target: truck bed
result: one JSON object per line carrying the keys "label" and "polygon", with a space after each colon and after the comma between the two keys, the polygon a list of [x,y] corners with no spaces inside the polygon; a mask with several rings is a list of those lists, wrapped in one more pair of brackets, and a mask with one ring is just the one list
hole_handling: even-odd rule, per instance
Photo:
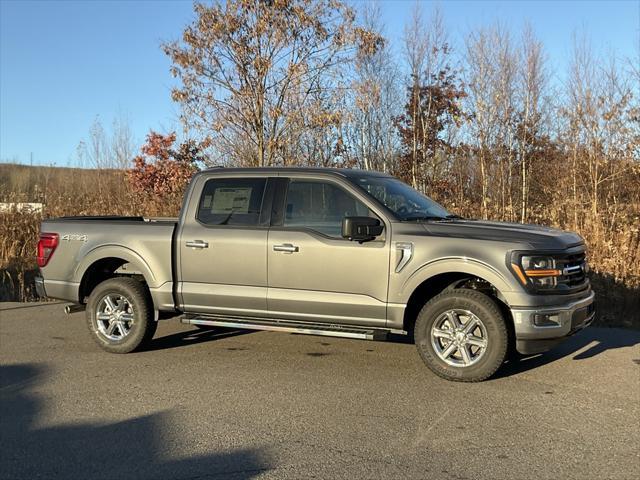
{"label": "truck bed", "polygon": [[150,218],[131,216],[81,216],[79,217],[63,217],[43,221],[41,229],[42,233],[54,233],[58,235],[58,244],[47,265],[42,269],[46,274],[44,287],[49,296],[76,302],[83,300],[81,284],[86,276],[87,269],[99,261],[103,262],[92,268],[128,268],[128,264],[137,264],[136,268],[127,270],[131,274],[143,274],[151,291],[166,291],[167,303],[172,303],[171,293],[172,285],[172,248],[173,234],[177,224],[177,218],[164,217]]}
{"label": "truck bed", "polygon": [[49,222],[53,222],[57,223],[73,221],[75,222],[86,221],[92,222],[97,221],[122,222],[138,222],[161,223],[172,223],[174,224],[178,222],[178,217],[154,217],[132,216],[121,216],[107,215],[105,216],[65,216],[47,220]]}

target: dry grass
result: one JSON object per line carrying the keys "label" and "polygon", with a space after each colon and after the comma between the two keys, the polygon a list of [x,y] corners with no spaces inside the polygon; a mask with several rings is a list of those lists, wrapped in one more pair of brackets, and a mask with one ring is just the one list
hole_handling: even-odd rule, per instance
{"label": "dry grass", "polygon": [[[181,199],[176,198],[166,201],[143,198],[131,192],[121,172],[6,165],[0,165],[0,202],[41,202],[45,204],[43,215],[14,212],[0,213],[0,300],[28,300],[36,298],[31,281],[36,270],[35,253],[40,221],[44,218],[72,215],[121,215],[176,216],[179,210]],[[599,297],[599,324],[640,328],[640,205],[630,205],[621,209],[617,207],[615,214],[606,212],[598,224],[586,222],[575,226],[559,211],[551,207],[539,206],[535,222],[577,231],[586,239],[589,247],[589,260],[593,270],[592,279]],[[476,206],[470,203],[455,206],[451,209],[469,218],[480,216]],[[492,218],[501,219],[495,213]]]}
{"label": "dry grass", "polygon": [[42,214],[14,211],[0,212],[0,301],[17,301],[32,300],[36,298],[33,280],[37,267],[35,256],[40,224],[43,218],[79,215],[125,215],[176,216],[180,207],[180,199],[159,202],[152,199],[146,199],[132,193],[121,171],[37,167],[5,164],[0,166],[0,202],[40,202],[46,205]]}

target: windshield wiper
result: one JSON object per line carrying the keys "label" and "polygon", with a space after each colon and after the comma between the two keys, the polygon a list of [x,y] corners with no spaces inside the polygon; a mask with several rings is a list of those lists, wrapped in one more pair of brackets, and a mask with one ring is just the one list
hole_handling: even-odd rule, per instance
{"label": "windshield wiper", "polygon": [[423,215],[415,215],[406,217],[401,220],[405,221],[443,221],[450,220],[463,219],[463,217],[454,214],[450,214],[445,216]]}
{"label": "windshield wiper", "polygon": [[419,215],[412,215],[414,216],[409,216],[402,219],[404,221],[427,221],[431,220],[438,221],[445,220],[448,218],[441,216]]}

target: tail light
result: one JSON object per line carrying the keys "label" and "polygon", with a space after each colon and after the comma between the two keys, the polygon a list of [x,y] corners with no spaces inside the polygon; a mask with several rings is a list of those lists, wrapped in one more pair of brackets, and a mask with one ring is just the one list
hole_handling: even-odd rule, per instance
{"label": "tail light", "polygon": [[58,245],[59,235],[56,233],[41,233],[40,236],[37,248],[37,262],[39,267],[45,267],[49,261],[55,250]]}

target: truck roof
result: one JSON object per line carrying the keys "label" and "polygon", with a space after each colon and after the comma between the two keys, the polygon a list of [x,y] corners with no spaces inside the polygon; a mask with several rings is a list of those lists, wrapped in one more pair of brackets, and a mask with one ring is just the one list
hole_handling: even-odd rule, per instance
{"label": "truck roof", "polygon": [[298,173],[302,172],[309,173],[313,173],[332,174],[337,176],[346,177],[379,176],[389,176],[389,174],[381,172],[357,169],[343,168],[313,167],[226,167],[218,166],[203,170],[203,172],[212,173],[236,173],[241,172],[249,174],[261,173],[265,174],[284,173]]}

